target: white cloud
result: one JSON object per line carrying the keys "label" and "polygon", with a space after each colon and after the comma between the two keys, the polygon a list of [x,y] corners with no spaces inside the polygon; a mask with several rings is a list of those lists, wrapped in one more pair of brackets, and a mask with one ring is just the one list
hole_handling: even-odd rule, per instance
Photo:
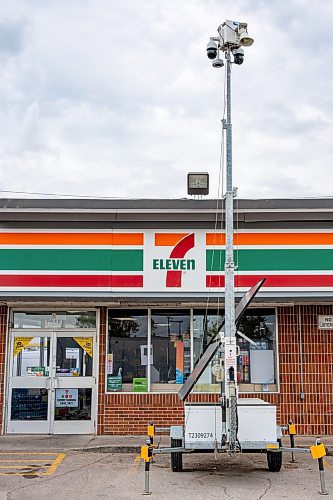
{"label": "white cloud", "polygon": [[331,195],[332,118],[333,112],[330,29],[333,18],[333,7],[323,0],[317,0],[315,7],[308,0],[272,1],[219,0],[157,1],[151,0],[82,0],[49,2],[6,0],[0,5],[0,26],[4,27],[0,40],[0,166],[3,189],[22,191],[67,193],[118,197],[183,197],[186,193],[186,172],[205,169],[211,173],[211,196],[217,195],[223,86],[223,71],[214,70],[205,54],[206,43],[226,17],[247,21],[256,43],[246,51],[245,65],[233,68],[232,83],[233,111],[234,181],[241,197],[308,196]]}

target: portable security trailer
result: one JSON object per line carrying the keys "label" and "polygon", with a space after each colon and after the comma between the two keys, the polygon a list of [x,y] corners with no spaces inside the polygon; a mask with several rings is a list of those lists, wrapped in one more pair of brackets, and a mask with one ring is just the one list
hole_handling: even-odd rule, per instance
{"label": "portable security trailer", "polygon": [[[186,401],[195,384],[209,364],[218,350],[220,354],[221,364],[221,396],[218,403],[198,403],[184,402],[184,425],[170,427],[171,446],[171,469],[176,472],[182,470],[182,454],[198,452],[258,453],[267,453],[268,470],[276,472],[280,470],[282,465],[282,453],[279,449],[282,435],[281,429],[276,422],[276,406],[268,403],[259,398],[239,398],[237,386],[237,354],[236,337],[226,338],[224,334],[224,323],[217,334],[208,346],[198,363],[178,394],[181,400]],[[235,310],[236,325],[263,284],[265,280],[263,279],[243,296]]]}

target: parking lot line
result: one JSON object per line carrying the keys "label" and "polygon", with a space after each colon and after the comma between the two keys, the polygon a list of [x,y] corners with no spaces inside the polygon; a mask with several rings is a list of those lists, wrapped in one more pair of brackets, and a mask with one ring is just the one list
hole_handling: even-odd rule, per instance
{"label": "parking lot line", "polygon": [[56,458],[48,469],[43,475],[50,475],[54,474],[60,464],[64,459],[66,456],[66,454],[64,453],[60,453],[57,458]]}
{"label": "parking lot line", "polygon": [[[33,476],[46,476],[53,475],[62,461],[66,458],[66,453],[42,452],[0,452],[0,476],[8,475]],[[13,459],[9,457],[13,455]],[[16,458],[19,456],[23,458]],[[16,469],[22,469],[19,471]]]}

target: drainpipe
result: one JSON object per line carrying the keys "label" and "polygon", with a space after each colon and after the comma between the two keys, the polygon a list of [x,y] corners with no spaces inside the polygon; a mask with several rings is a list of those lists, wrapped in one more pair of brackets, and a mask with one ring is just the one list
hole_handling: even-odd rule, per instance
{"label": "drainpipe", "polygon": [[301,307],[299,304],[297,307],[297,315],[298,313],[297,322],[298,333],[299,353],[299,358],[300,380],[300,399],[303,400],[305,399],[304,389],[303,382],[303,351],[302,332],[302,328],[301,311]]}

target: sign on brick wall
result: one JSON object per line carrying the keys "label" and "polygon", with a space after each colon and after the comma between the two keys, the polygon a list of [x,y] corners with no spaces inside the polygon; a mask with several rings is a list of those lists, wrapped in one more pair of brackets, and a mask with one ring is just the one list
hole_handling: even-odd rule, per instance
{"label": "sign on brick wall", "polygon": [[319,315],[318,318],[318,329],[328,329],[333,330],[333,316],[327,315]]}

